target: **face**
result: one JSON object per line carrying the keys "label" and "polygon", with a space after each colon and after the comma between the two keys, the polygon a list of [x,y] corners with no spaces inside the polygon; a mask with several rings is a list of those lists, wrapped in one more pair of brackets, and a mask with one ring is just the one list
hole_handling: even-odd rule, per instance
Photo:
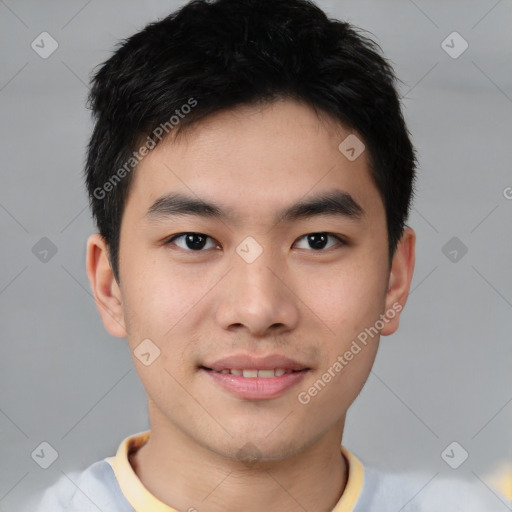
{"label": "face", "polygon": [[[396,329],[400,305],[395,302],[401,292],[393,287],[388,264],[388,244],[384,205],[369,173],[366,151],[352,162],[337,147],[352,132],[303,105],[285,99],[266,106],[246,106],[213,115],[184,132],[176,141],[164,141],[147,155],[135,171],[121,226],[117,327],[110,320],[105,322],[111,333],[127,337],[136,369],[148,395],[151,425],[178,433],[192,442],[226,457],[243,458],[246,452],[256,452],[259,459],[270,460],[286,458],[328,437],[341,439],[346,411],[366,382],[377,351],[380,332],[387,335]],[[185,200],[202,202],[196,206]]]}

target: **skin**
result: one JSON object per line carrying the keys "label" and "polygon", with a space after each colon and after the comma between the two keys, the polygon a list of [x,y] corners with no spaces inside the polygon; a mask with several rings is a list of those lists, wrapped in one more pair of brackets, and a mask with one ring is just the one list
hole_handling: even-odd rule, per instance
{"label": "skin", "polygon": [[[299,392],[306,390],[348,349],[355,338],[395,304],[405,305],[414,269],[415,232],[407,226],[389,268],[385,207],[369,173],[366,151],[352,163],[337,149],[341,141],[353,131],[293,100],[282,100],[263,106],[245,106],[212,115],[188,129],[175,140],[163,141],[137,167],[124,211],[120,239],[120,285],[115,281],[108,259],[108,247],[98,233],[88,238],[87,273],[103,323],[110,334],[127,339],[131,352],[147,337],[158,346],[162,354],[148,367],[133,357],[136,369],[147,393],[151,438],[130,460],[143,485],[160,500],[180,511],[195,507],[200,512],[235,510],[257,511],[331,511],[346,486],[347,464],[340,451],[346,413],[368,378],[378,347],[380,336],[375,337],[305,406],[296,399]],[[223,390],[197,366],[234,353],[263,355],[277,353],[299,360],[310,368],[302,382],[274,400],[243,400]],[[366,211],[360,220],[329,216],[315,216],[290,223],[275,223],[274,213],[310,195],[335,190],[347,191]],[[180,192],[234,209],[237,215],[234,222],[187,216],[148,221],[146,211],[165,192]],[[212,237],[201,253],[188,248],[183,238],[165,246],[164,241],[183,232],[201,233]],[[251,235],[264,250],[250,265],[236,253],[237,246]],[[346,237],[348,246],[330,238],[326,249],[312,249],[304,235],[324,232]],[[382,328],[380,335],[389,335],[398,329],[399,313]]]}

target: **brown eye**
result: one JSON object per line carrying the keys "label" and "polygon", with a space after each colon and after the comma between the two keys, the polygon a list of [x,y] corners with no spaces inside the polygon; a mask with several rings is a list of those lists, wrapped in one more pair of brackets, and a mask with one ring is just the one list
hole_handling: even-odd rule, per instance
{"label": "brown eye", "polygon": [[[322,232],[312,233],[303,236],[299,240],[305,239],[307,246],[298,248],[305,249],[312,249],[316,251],[320,251],[327,248],[328,249],[336,245],[336,243],[343,245],[344,241],[339,237],[330,233]],[[335,239],[337,241],[329,246],[327,246],[329,238]]]}
{"label": "brown eye", "polygon": [[[187,233],[184,233],[174,236],[166,242],[166,245],[172,244],[176,245],[182,249],[187,251],[198,252],[202,251],[206,247],[207,249],[214,248],[218,247],[218,244],[215,244],[213,239],[207,235],[200,233],[191,232]],[[206,245],[210,240],[211,246],[207,248]],[[176,241],[180,240],[180,243],[176,243]]]}

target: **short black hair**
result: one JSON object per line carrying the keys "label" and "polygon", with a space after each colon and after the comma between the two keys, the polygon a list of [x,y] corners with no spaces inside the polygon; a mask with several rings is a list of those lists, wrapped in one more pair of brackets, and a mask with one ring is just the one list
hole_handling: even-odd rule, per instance
{"label": "short black hair", "polygon": [[316,5],[307,0],[193,0],[162,20],[152,23],[122,42],[114,53],[93,76],[88,103],[96,121],[88,147],[85,173],[91,208],[100,233],[108,245],[110,262],[115,278],[119,282],[119,246],[122,215],[134,170],[142,155],[152,148],[168,133],[176,133],[213,113],[243,105],[269,102],[285,98],[298,100],[329,116],[362,136],[369,153],[371,176],[382,198],[386,213],[390,262],[401,238],[414,192],[416,155],[402,114],[394,71],[375,42],[349,23],[331,19]]}

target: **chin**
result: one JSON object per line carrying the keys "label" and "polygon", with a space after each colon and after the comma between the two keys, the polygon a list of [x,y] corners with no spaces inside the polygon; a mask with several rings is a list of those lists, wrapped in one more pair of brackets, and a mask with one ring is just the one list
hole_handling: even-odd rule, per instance
{"label": "chin", "polygon": [[281,461],[292,457],[304,448],[303,443],[300,444],[288,436],[284,439],[277,438],[273,440],[269,439],[268,430],[266,436],[258,437],[253,435],[241,436],[237,436],[236,439],[230,439],[227,445],[214,447],[210,446],[211,450],[226,458],[243,463],[250,466],[265,462]]}

